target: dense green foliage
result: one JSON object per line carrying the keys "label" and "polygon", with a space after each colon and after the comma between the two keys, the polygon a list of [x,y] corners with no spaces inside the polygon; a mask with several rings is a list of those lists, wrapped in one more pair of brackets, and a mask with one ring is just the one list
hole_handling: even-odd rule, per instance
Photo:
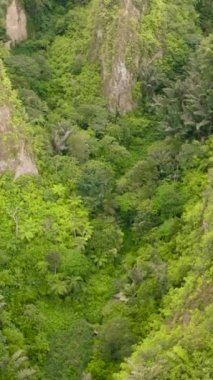
{"label": "dense green foliage", "polygon": [[[108,111],[102,88],[102,67],[96,51],[94,35],[98,16],[105,29],[109,63],[113,55],[112,37],[120,1],[104,0],[100,11],[99,0],[24,0],[19,3],[25,7],[28,17],[29,39],[9,51],[0,43],[0,105],[7,104],[13,111],[13,122],[31,146],[39,172],[39,177],[23,176],[15,181],[11,173],[1,174],[0,182],[0,380],[30,379],[41,380],[61,379],[66,380],[211,380],[213,376],[212,318],[213,184],[213,61],[212,2],[207,0],[152,0],[147,3],[137,33],[137,46],[141,58],[134,86],[135,110],[123,116]],[[5,42],[5,32],[0,14],[0,39]],[[127,57],[131,70],[131,52],[135,45],[128,48]],[[134,2],[140,10],[142,1],[138,0]]]}

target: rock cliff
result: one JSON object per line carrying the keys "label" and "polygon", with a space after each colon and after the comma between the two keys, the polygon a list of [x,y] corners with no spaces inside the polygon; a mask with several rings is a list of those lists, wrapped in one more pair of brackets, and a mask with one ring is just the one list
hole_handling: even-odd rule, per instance
{"label": "rock cliff", "polygon": [[26,127],[26,123],[24,119],[24,114],[15,93],[11,88],[7,77],[4,70],[2,62],[0,60],[0,173],[1,173],[7,170],[14,172],[15,178],[25,174],[36,175],[39,173],[28,151],[24,130]]}
{"label": "rock cliff", "polygon": [[19,3],[18,0],[12,0],[12,1],[7,8],[6,15],[6,31],[9,38],[12,44],[15,44],[24,40],[27,38],[27,18],[24,10]]}
{"label": "rock cliff", "polygon": [[115,112],[123,113],[131,111],[134,106],[134,102],[132,92],[137,76],[139,68],[140,54],[140,47],[138,29],[139,31],[141,17],[144,11],[145,6],[138,5],[134,0],[123,0],[108,4],[100,2],[99,7],[98,18],[96,26],[94,47],[96,45],[96,56],[101,60],[103,82],[104,92],[110,111]]}

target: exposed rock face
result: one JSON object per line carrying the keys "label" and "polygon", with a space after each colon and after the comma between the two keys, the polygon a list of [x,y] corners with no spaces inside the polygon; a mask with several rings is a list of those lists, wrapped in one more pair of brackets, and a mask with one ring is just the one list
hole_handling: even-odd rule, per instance
{"label": "exposed rock face", "polygon": [[11,114],[9,106],[3,104],[0,108],[0,173],[7,170],[13,171],[15,174],[15,178],[28,174],[31,175],[37,175],[38,173],[37,169],[29,154],[27,152],[24,141],[22,139],[19,135],[16,129],[12,124],[11,119]]}
{"label": "exposed rock face", "polygon": [[12,0],[12,3],[8,6],[6,16],[6,28],[7,34],[13,44],[20,42],[26,39],[27,37],[27,20],[25,12],[18,2],[18,0]]}
{"label": "exposed rock face", "polygon": [[[135,75],[127,65],[126,59],[127,48],[129,48],[131,43],[134,43],[136,30],[131,30],[131,23],[139,21],[140,15],[139,11],[134,5],[132,0],[123,0],[123,6],[118,17],[118,22],[115,49],[110,76],[103,60],[103,71],[105,92],[108,99],[109,107],[111,111],[117,110],[122,113],[131,111],[133,107],[132,90]],[[132,65],[134,65],[134,69],[138,69],[139,59],[136,50],[133,59]]]}
{"label": "exposed rock face", "polygon": [[17,98],[17,94],[12,89],[2,62],[0,59],[0,173],[8,170],[13,172],[16,178],[24,174],[37,175],[38,173],[36,166],[29,154],[26,144],[25,134],[27,130],[24,111],[21,104]]}
{"label": "exposed rock face", "polygon": [[27,151],[24,143],[23,142],[18,153],[17,160],[17,165],[15,173],[15,178],[17,178],[23,175],[38,175],[38,172],[36,167],[30,156]]}
{"label": "exposed rock face", "polygon": [[[143,13],[143,6],[137,7],[134,0],[122,0],[121,2],[117,1],[117,11],[115,5],[115,14],[112,19],[108,21],[108,24],[102,25],[97,20],[97,27],[95,39],[99,51],[95,53],[100,57],[101,61],[103,77],[104,91],[110,111],[115,112],[124,113],[132,110],[134,106],[132,91],[137,75],[139,68],[140,53],[139,44],[139,36],[138,29],[140,25],[141,14]],[[104,14],[104,4],[100,1],[100,14]],[[109,9],[105,9],[106,13],[109,13]]]}

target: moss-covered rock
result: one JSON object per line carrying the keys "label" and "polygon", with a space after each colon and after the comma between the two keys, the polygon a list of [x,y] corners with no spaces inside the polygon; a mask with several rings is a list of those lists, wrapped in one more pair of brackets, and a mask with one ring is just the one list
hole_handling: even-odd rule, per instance
{"label": "moss-covered rock", "polygon": [[125,0],[113,2],[111,1],[99,2],[98,7],[96,10],[97,18],[94,36],[93,48],[94,46],[96,51],[95,55],[99,60],[102,67],[103,84],[104,92],[110,111],[117,111],[121,114],[132,110],[134,106],[132,95],[132,89],[138,73],[140,59],[139,38],[139,29],[141,14],[144,9],[136,2],[132,0]]}

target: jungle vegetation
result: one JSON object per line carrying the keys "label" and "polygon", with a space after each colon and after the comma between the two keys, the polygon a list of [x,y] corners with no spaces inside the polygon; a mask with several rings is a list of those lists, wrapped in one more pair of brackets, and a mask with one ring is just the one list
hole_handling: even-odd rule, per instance
{"label": "jungle vegetation", "polygon": [[0,101],[12,103],[18,120],[22,114],[26,138],[31,148],[40,175],[34,177],[23,176],[14,181],[14,174],[6,171],[0,177],[0,380],[30,379],[38,380],[211,380],[213,376],[213,348],[212,344],[213,312],[212,254],[213,250],[213,34],[212,28],[213,6],[212,0],[138,0],[132,1],[138,9],[145,4],[144,14],[135,34],[140,58],[137,72],[131,58],[136,45],[127,48],[129,66],[135,75],[133,90],[134,107],[131,112],[110,112],[103,92],[101,61],[94,29],[101,25],[105,28],[105,59],[111,62],[114,52],[112,43],[116,36],[115,19],[122,2],[114,0],[102,0],[101,11],[97,0],[20,0],[20,5],[25,8],[28,19],[28,39],[8,51],[3,44],[7,38],[3,22],[4,12],[0,12],[0,77],[6,84],[0,90]]}

